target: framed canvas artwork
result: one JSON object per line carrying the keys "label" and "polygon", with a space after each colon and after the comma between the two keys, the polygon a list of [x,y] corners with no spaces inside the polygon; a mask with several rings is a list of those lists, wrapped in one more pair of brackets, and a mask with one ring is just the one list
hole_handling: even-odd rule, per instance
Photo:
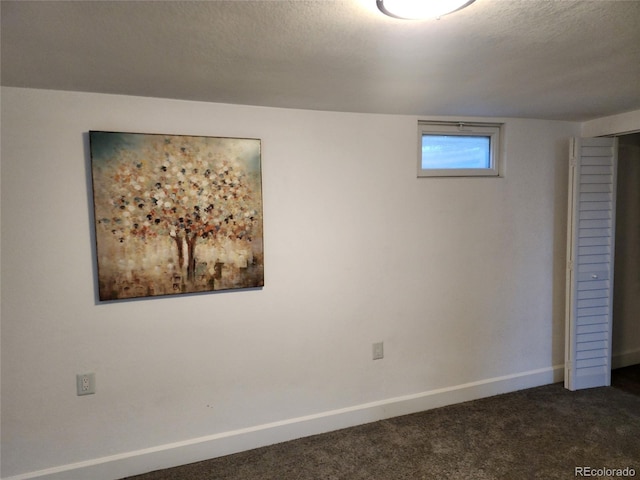
{"label": "framed canvas artwork", "polygon": [[256,287],[264,285],[261,164],[261,140],[255,139],[90,131],[90,139],[99,297],[100,301]]}

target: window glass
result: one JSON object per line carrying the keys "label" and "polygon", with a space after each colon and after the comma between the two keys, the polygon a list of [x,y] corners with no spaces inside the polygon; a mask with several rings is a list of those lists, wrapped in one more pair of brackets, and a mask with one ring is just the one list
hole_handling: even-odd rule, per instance
{"label": "window glass", "polygon": [[501,175],[500,154],[500,136],[503,124],[482,123],[444,122],[418,122],[419,140],[418,177],[426,177],[443,176],[447,177],[462,176],[480,176],[497,177]]}
{"label": "window glass", "polygon": [[490,143],[490,137],[478,136],[444,135],[434,135],[428,134],[422,136],[422,169],[450,169],[491,168]]}

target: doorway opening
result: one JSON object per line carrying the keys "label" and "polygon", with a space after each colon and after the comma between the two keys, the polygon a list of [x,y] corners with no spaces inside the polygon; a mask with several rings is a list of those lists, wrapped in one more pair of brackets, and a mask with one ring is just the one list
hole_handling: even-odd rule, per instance
{"label": "doorway opening", "polygon": [[619,136],[616,206],[615,254],[612,329],[612,385],[640,395],[640,133]]}

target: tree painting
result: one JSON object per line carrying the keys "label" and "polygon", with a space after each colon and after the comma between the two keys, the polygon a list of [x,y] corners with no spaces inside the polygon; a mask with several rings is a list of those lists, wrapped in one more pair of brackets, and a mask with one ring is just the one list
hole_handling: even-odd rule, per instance
{"label": "tree painting", "polygon": [[107,300],[263,286],[263,269],[261,165],[260,140],[231,138],[126,133],[90,131],[99,290],[100,300]]}

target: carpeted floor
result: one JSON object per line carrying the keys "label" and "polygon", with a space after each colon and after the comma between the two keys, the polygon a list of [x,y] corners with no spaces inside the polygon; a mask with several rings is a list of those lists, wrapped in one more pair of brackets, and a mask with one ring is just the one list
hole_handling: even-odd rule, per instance
{"label": "carpeted floor", "polygon": [[576,467],[633,469],[640,477],[640,365],[614,372],[612,387],[569,392],[559,383],[445,407],[279,444],[197,463],[132,477],[127,480],[387,480],[454,479],[458,480],[503,479],[575,479]]}

